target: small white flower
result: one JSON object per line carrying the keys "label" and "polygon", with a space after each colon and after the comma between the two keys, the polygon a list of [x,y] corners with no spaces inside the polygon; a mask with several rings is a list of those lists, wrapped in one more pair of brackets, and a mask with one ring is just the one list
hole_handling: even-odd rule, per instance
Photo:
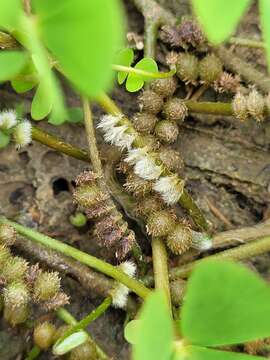
{"label": "small white flower", "polygon": [[17,124],[17,115],[15,110],[5,110],[0,113],[0,129],[5,130],[7,130],[13,127]]}
{"label": "small white flower", "polygon": [[32,139],[32,127],[31,123],[27,120],[24,120],[18,124],[15,128],[13,132],[13,137],[16,144],[17,149],[18,149],[31,143]]}
{"label": "small white flower", "polygon": [[192,247],[200,251],[205,251],[211,249],[213,245],[212,240],[209,236],[204,233],[196,232],[197,231],[192,231]]}
{"label": "small white flower", "polygon": [[168,176],[160,177],[155,183],[153,189],[159,193],[166,204],[171,205],[175,204],[179,199],[183,193],[184,185],[184,181],[179,179],[177,176],[173,175],[172,176]]}
{"label": "small white flower", "polygon": [[[112,305],[117,308],[124,308],[126,305],[128,297],[129,292],[129,288],[119,282],[111,292],[112,300]],[[119,268],[124,272],[131,277],[134,277],[136,272],[136,266],[133,262],[129,261],[125,261],[119,265]]]}
{"label": "small white flower", "polygon": [[101,128],[104,132],[108,132],[107,131],[112,129],[113,127],[117,125],[117,123],[121,120],[122,116],[104,115],[101,119],[97,127],[97,128]]}
{"label": "small white flower", "polygon": [[147,154],[147,148],[145,147],[141,148],[137,148],[131,149],[128,151],[127,157],[123,160],[126,162],[131,165],[135,165],[137,161],[138,161],[144,158]]}
{"label": "small white flower", "polygon": [[162,167],[158,165],[155,164],[154,160],[147,156],[146,156],[141,159],[137,161],[134,167],[134,173],[140,177],[146,180],[153,180],[158,179],[162,172]]}

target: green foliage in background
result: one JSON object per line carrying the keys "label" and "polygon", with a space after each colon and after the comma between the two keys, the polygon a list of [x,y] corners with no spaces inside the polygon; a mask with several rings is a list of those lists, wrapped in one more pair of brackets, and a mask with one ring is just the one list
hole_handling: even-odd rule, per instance
{"label": "green foliage in background", "polygon": [[[224,261],[212,261],[206,260],[195,268],[188,282],[184,303],[179,314],[179,320],[174,325],[162,293],[154,292],[147,300],[136,323],[129,323],[125,332],[126,339],[134,344],[133,349],[133,360],[233,360],[262,359],[261,357],[251,356],[245,354],[216,350],[216,346],[225,346],[270,337],[270,287],[257,275],[242,265]],[[176,337],[173,331],[174,327],[179,330]]]}

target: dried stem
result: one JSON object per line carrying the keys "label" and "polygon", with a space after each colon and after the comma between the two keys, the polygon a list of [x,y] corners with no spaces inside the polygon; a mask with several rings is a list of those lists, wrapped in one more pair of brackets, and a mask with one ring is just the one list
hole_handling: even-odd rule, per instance
{"label": "dried stem", "polygon": [[265,43],[261,41],[252,40],[243,38],[235,37],[231,37],[229,41],[228,40],[229,44],[230,44],[252,48],[256,48],[265,49]]}

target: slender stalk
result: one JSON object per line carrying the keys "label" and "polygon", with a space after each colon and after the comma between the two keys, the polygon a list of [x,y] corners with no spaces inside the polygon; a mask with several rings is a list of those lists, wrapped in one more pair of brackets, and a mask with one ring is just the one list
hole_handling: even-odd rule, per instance
{"label": "slender stalk", "polygon": [[[188,194],[187,190],[184,190],[183,194],[180,199],[179,202],[187,211],[194,221],[197,226],[202,230],[206,231],[208,227],[207,223],[201,211],[196,204],[192,197]],[[122,115],[121,110],[117,106],[112,99],[110,99],[108,95],[102,94],[96,99],[101,106],[109,113],[116,116]],[[133,127],[132,123],[125,117],[122,121],[129,126],[130,130],[134,133],[137,138],[139,138],[139,135]],[[163,165],[166,175],[170,174],[170,171],[166,168],[164,164]],[[136,138],[133,144],[136,148]]]}
{"label": "slender stalk", "polygon": [[[57,316],[67,324],[73,326],[71,327],[75,327],[78,323],[77,320],[73,317],[71,313],[69,313],[66,309],[62,308],[60,308],[57,312]],[[98,345],[94,342],[89,333],[85,331],[87,334],[89,338],[89,339],[95,346],[100,360],[109,360],[109,358]]]}
{"label": "slender stalk", "polygon": [[243,46],[253,48],[258,48],[265,49],[265,43],[261,41],[252,40],[238,37],[232,37],[229,39],[229,43],[235,45],[239,46]]}
{"label": "slender stalk", "polygon": [[97,147],[95,132],[90,104],[88,99],[84,97],[82,100],[84,115],[85,128],[86,130],[87,138],[89,149],[89,154],[94,171],[100,176],[103,176],[103,173],[102,166]]}
{"label": "slender stalk", "polygon": [[160,18],[154,19],[150,18],[146,18],[144,28],[145,26],[144,37],[145,38],[144,45],[144,55],[145,57],[149,57],[155,59],[156,49],[156,44],[158,29],[161,23],[161,22]]}
{"label": "slender stalk", "polygon": [[95,309],[91,312],[85,317],[81,320],[73,324],[71,328],[67,330],[64,334],[58,341],[58,343],[60,343],[69,336],[75,332],[85,328],[92,322],[102,315],[109,308],[112,303],[112,298],[109,296]]}
{"label": "slender stalk", "polygon": [[60,252],[67,256],[71,257],[76,260],[109,276],[122,283],[139,296],[145,298],[149,295],[151,291],[138,281],[130,277],[118,268],[95,257],[71,246],[31,229],[17,223],[9,220],[4,217],[0,217],[0,224],[3,223],[8,224],[13,227],[16,231],[22,235],[27,237],[33,241],[34,241],[52,249]]}
{"label": "slender stalk", "polygon": [[164,242],[161,238],[157,237],[152,237],[152,248],[153,268],[154,274],[155,288],[163,291],[165,295],[168,305],[171,311],[171,299],[170,292],[169,279],[167,259],[167,253],[166,248]]}
{"label": "slender stalk", "polygon": [[26,360],[33,360],[37,358],[40,354],[41,353],[41,349],[37,346],[33,346],[33,347],[28,353],[25,359]]}
{"label": "slender stalk", "polygon": [[250,243],[238,246],[238,247],[226,250],[214,255],[209,256],[203,259],[197,260],[186,265],[180,268],[171,269],[170,274],[170,280],[173,280],[177,278],[184,278],[188,277],[194,267],[198,264],[209,259],[218,260],[225,259],[237,261],[243,260],[248,258],[262,254],[266,252],[270,251],[270,236],[266,236],[259,239]]}
{"label": "slender stalk", "polygon": [[129,67],[121,65],[113,64],[112,67],[113,70],[117,71],[121,71],[131,73],[142,76],[155,79],[166,78],[173,76],[175,74],[175,70],[172,70],[168,72],[161,72],[153,73],[155,72],[150,72],[143,70],[131,67]]}
{"label": "slender stalk", "polygon": [[57,151],[67,155],[83,161],[90,162],[89,156],[87,152],[86,151],[73,146],[72,145],[65,142],[61,139],[53,135],[48,133],[41,129],[35,126],[32,126],[32,139],[53,149]]}

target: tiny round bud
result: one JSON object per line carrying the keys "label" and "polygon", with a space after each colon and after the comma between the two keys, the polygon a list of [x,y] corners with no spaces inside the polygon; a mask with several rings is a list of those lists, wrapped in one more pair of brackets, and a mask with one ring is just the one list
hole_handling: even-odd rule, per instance
{"label": "tiny round bud", "polygon": [[35,345],[36,345],[43,350],[46,350],[50,348],[50,347],[53,343],[56,330],[55,326],[51,323],[46,321],[37,325],[34,329],[34,331],[33,336]]}
{"label": "tiny round bud", "polygon": [[85,226],[87,222],[87,218],[86,217],[83,213],[79,212],[76,212],[76,213],[70,216],[69,219],[71,224],[76,227],[81,227]]}
{"label": "tiny round bud", "polygon": [[174,121],[168,120],[162,120],[158,122],[155,128],[155,133],[159,140],[160,140],[167,143],[172,143],[176,141],[179,133],[179,130],[177,125]]}
{"label": "tiny round bud", "polygon": [[222,68],[222,64],[220,60],[217,56],[213,54],[209,54],[199,62],[199,75],[202,82],[209,84],[220,78],[222,74],[223,69]]}
{"label": "tiny round bud", "polygon": [[22,306],[14,308],[7,306],[4,307],[4,319],[12,326],[16,326],[16,325],[24,323],[27,319],[29,315],[29,306],[27,305],[23,306]]}
{"label": "tiny round bud", "polygon": [[177,79],[174,77],[168,77],[170,78],[158,79],[157,79],[151,82],[150,86],[153,91],[160,95],[164,97],[168,97],[173,95],[175,93],[177,86]]}
{"label": "tiny round bud", "polygon": [[56,295],[59,292],[60,288],[60,283],[61,281],[58,272],[41,272],[38,276],[34,284],[33,294],[35,299],[38,301],[45,301],[50,299]]}
{"label": "tiny round bud", "polygon": [[152,182],[150,181],[145,180],[138,176],[133,173],[130,173],[128,176],[124,185],[125,189],[129,192],[134,194],[134,196],[143,197],[147,194],[149,194],[152,190]]}
{"label": "tiny round bud", "polygon": [[96,185],[92,185],[84,184],[86,185],[81,185],[77,187],[74,191],[73,196],[76,202],[80,205],[84,207],[89,207],[97,205],[100,202],[107,199],[107,197],[100,188]]}
{"label": "tiny round bud", "polygon": [[142,218],[146,218],[152,213],[160,211],[162,209],[163,205],[160,199],[161,198],[159,198],[155,196],[150,196],[148,197],[147,197],[138,202],[138,203],[135,210],[138,215],[144,217]]}
{"label": "tiny round bud", "polygon": [[26,274],[28,267],[28,262],[24,259],[20,257],[16,256],[17,257],[12,257],[8,259],[6,263],[4,268],[2,268],[2,272],[1,274],[4,279],[8,282],[10,282],[23,278]]}
{"label": "tiny round bud", "polygon": [[192,245],[192,232],[189,226],[188,226],[184,224],[177,224],[173,231],[168,235],[167,240],[167,245],[172,252],[174,254],[179,255],[183,253],[189,249]]}
{"label": "tiny round bud", "polygon": [[4,289],[4,303],[5,307],[12,308],[14,308],[25,307],[28,303],[30,299],[30,295],[28,290],[26,284],[22,282],[15,281],[10,284]]}
{"label": "tiny round bud", "polygon": [[189,83],[196,84],[197,79],[199,74],[199,62],[196,56],[192,55],[188,53],[180,53],[178,56],[177,65],[176,63],[177,71],[177,75],[180,79],[186,83]]}
{"label": "tiny round bud", "polygon": [[12,226],[5,224],[1,224],[0,227],[0,244],[11,246],[13,245],[16,239],[16,232]]}
{"label": "tiny round bud", "polygon": [[6,130],[10,129],[16,125],[17,123],[17,115],[15,110],[5,110],[0,113],[0,129],[2,130]]}
{"label": "tiny round bud", "polygon": [[133,125],[134,123],[134,128],[139,132],[146,133],[150,133],[153,131],[158,119],[155,115],[150,113],[143,112],[141,113],[136,113],[132,119]]}
{"label": "tiny round bud", "polygon": [[233,111],[235,116],[238,120],[243,121],[247,120],[248,116],[247,102],[247,98],[242,94],[239,92],[237,92],[233,99],[232,104]]}
{"label": "tiny round bud", "polygon": [[179,279],[172,281],[170,284],[171,297],[172,301],[175,306],[179,306],[182,302],[185,293],[186,287],[186,281],[182,279]]}
{"label": "tiny round bud", "polygon": [[223,72],[221,76],[214,82],[214,87],[215,91],[222,93],[226,92],[235,93],[237,92],[240,86],[240,76],[238,75],[233,75],[229,73],[225,72]]}
{"label": "tiny round bud", "polygon": [[83,344],[77,347],[71,351],[68,359],[71,360],[97,360],[98,358],[97,352],[95,344],[90,341],[88,341]]}
{"label": "tiny round bud", "polygon": [[155,114],[159,113],[161,111],[163,104],[163,99],[160,95],[155,92],[151,90],[146,90],[142,92],[142,93],[139,97],[139,105],[140,109],[146,112],[152,113]]}
{"label": "tiny round bud", "polygon": [[177,98],[170,98],[165,104],[163,109],[163,113],[167,119],[177,121],[179,124],[183,122],[188,113],[188,109],[183,101]]}
{"label": "tiny round bud", "polygon": [[168,147],[162,147],[158,153],[159,158],[170,171],[178,173],[181,173],[184,167],[184,162],[182,157],[179,152],[175,150]]}
{"label": "tiny round bud", "polygon": [[12,134],[17,147],[18,148],[20,148],[30,144],[32,140],[32,127],[31,123],[27,120],[24,120],[18,124],[15,128]]}
{"label": "tiny round bud", "polygon": [[148,234],[152,235],[153,236],[162,236],[162,237],[167,235],[172,231],[175,226],[175,216],[170,211],[166,210],[160,210],[160,211],[150,214],[149,218],[148,218],[146,227]]}
{"label": "tiny round bud", "polygon": [[249,94],[247,98],[247,105],[248,111],[251,117],[255,118],[258,121],[262,121],[264,118],[264,110],[265,104],[264,97],[255,89],[253,89]]}

